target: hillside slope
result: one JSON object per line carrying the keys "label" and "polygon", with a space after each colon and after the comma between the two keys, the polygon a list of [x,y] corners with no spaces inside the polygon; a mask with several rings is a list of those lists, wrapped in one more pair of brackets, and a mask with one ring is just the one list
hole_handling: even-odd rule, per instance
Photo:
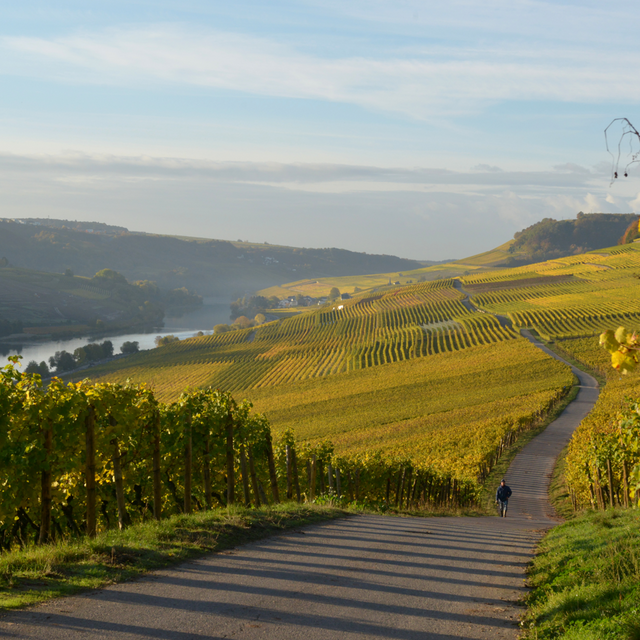
{"label": "hillside slope", "polygon": [[638,218],[637,214],[586,214],[580,213],[575,220],[558,221],[548,218],[515,234],[516,237],[491,250],[461,259],[419,268],[364,275],[351,275],[344,277],[320,277],[310,280],[297,280],[261,290],[259,295],[284,297],[292,295],[325,295],[335,286],[342,292],[350,293],[355,289],[371,291],[392,283],[409,284],[419,281],[465,276],[493,269],[539,263],[549,259],[579,254],[612,246],[618,243],[626,233],[628,238],[636,237],[627,233],[630,223],[637,230]]}
{"label": "hillside slope", "polygon": [[117,330],[139,326],[156,325],[161,324],[164,314],[164,309],[157,299],[153,299],[140,287],[99,277],[89,278],[51,273],[5,266],[0,268],[0,337],[23,333],[35,335],[84,333],[92,331]]}
{"label": "hillside slope", "polygon": [[121,228],[95,225],[96,228],[69,228],[58,221],[39,220],[22,223],[0,219],[0,257],[6,257],[12,266],[61,273],[68,269],[79,275],[90,277],[101,269],[108,268],[121,272],[129,281],[151,280],[166,290],[185,287],[201,295],[235,298],[255,290],[299,277],[338,276],[420,268],[422,263],[393,256],[371,255],[338,249],[308,249],[204,239],[181,239],[176,237],[131,233]]}
{"label": "hillside slope", "polygon": [[[482,477],[497,443],[535,422],[534,416],[544,414],[568,389],[572,378],[547,356],[529,365],[531,345],[519,335],[519,329],[531,328],[550,340],[590,336],[592,340],[604,329],[621,324],[640,327],[640,246],[633,244],[521,267],[470,274],[461,278],[390,287],[254,328],[195,338],[135,356],[124,362],[94,371],[94,378],[114,381],[128,379],[151,384],[161,399],[174,400],[185,386],[217,387],[251,399],[258,410],[266,411],[277,431],[293,428],[297,436],[311,443],[328,436],[345,453],[385,452],[458,468],[458,478]],[[455,442],[468,442],[467,446],[457,450]]]}

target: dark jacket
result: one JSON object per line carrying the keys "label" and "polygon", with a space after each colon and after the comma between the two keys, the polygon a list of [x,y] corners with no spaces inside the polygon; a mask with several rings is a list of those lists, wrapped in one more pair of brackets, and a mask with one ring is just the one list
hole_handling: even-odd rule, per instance
{"label": "dark jacket", "polygon": [[496,495],[496,501],[506,501],[512,494],[510,487],[505,484],[504,486],[500,485],[497,490]]}

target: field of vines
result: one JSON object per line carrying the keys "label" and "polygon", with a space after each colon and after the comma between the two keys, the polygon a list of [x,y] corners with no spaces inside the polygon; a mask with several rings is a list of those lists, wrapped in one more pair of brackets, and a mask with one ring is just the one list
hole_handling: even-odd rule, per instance
{"label": "field of vines", "polygon": [[604,330],[621,325],[640,326],[640,247],[635,244],[603,251],[558,259],[553,261],[507,270],[476,275],[464,279],[464,287],[472,296],[472,303],[488,311],[508,316],[516,329],[533,327],[543,339],[552,340],[599,335]]}
{"label": "field of vines", "polygon": [[289,384],[303,380],[348,372],[450,352],[459,352],[468,348],[511,340],[518,334],[502,327],[493,316],[470,310],[461,303],[463,296],[450,279],[404,287],[383,295],[364,296],[255,328],[195,338],[144,353],[101,370],[92,370],[92,378],[107,381],[129,379],[150,384],[162,400],[175,399],[186,385],[199,386],[209,385],[234,392]]}
{"label": "field of vines", "polygon": [[[3,369],[0,458],[0,547],[99,530],[183,511],[206,509],[236,501],[255,504],[286,499],[312,499],[320,495],[401,506],[473,504],[483,481],[504,451],[524,430],[535,426],[574,384],[569,368],[545,355],[518,335],[527,326],[609,378],[596,408],[576,433],[569,452],[567,476],[575,506],[625,504],[634,481],[633,468],[640,460],[640,433],[633,420],[619,421],[627,396],[640,396],[640,375],[623,377],[608,366],[609,355],[597,346],[597,336],[604,328],[640,327],[640,249],[635,245],[528,266],[368,293],[252,328],[184,340],[85,371],[71,381],[55,380],[46,386],[11,365]],[[246,399],[236,404],[231,394]]]}
{"label": "field of vines", "polygon": [[636,403],[640,397],[640,375],[636,372],[624,376],[611,367],[610,354],[599,346],[597,338],[562,340],[558,345],[562,350],[606,377],[606,383],[603,387],[594,409],[582,423],[571,440],[567,457],[566,480],[575,508],[604,508],[617,505],[628,506],[639,499],[640,477],[633,476],[633,471],[640,463],[640,417]]}
{"label": "field of vines", "polygon": [[331,440],[299,444],[291,430],[283,431],[275,443],[266,417],[253,411],[250,402],[237,403],[229,393],[206,388],[182,393],[174,403],[161,403],[145,385],[106,383],[66,383],[56,378],[45,386],[38,375],[20,373],[16,358],[0,370],[0,553],[32,543],[43,544],[66,537],[94,536],[103,529],[128,527],[131,523],[239,503],[258,506],[286,500],[311,500],[323,495],[339,500],[372,502],[396,507],[459,506],[474,504],[478,485],[412,460],[405,454],[385,455],[381,452],[360,457],[336,454]]}
{"label": "field of vines", "polygon": [[611,355],[598,345],[598,337],[603,331],[623,326],[631,331],[640,329],[640,246],[636,243],[515,269],[475,275],[464,279],[463,287],[471,295],[473,304],[487,311],[507,316],[515,329],[532,328],[544,339],[555,342],[557,349],[589,367],[606,380],[595,408],[579,427],[570,443],[566,469],[566,480],[574,508],[605,508],[618,505],[627,506],[640,500],[640,408],[637,403],[640,398],[640,375],[636,370],[625,376],[611,367]]}
{"label": "field of vines", "polygon": [[274,388],[250,390],[246,394],[258,410],[267,414],[277,432],[291,428],[303,440],[312,443],[328,437],[342,454],[353,456],[366,456],[371,449],[390,456],[409,455],[416,463],[473,483],[486,475],[502,442],[514,439],[518,432],[533,425],[572,385],[573,377],[568,367],[548,357],[525,340],[512,340],[493,345],[387,365],[311,381],[304,381]]}

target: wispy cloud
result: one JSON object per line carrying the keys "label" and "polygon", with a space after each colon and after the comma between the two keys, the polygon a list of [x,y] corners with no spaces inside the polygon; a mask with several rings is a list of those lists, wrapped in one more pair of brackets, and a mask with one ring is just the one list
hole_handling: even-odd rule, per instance
{"label": "wispy cloud", "polygon": [[571,218],[579,211],[630,211],[633,203],[623,197],[610,198],[596,187],[603,182],[598,171],[577,167],[563,171],[518,172],[483,170],[460,172],[437,169],[354,166],[334,164],[301,164],[208,162],[190,159],[70,154],[55,156],[23,156],[3,154],[0,158],[2,215],[6,217],[53,217],[84,220],[104,220],[138,230],[228,239],[242,238],[301,246],[338,246],[361,251],[391,253],[408,257],[436,259],[475,254],[507,241],[517,231],[544,217]]}
{"label": "wispy cloud", "polygon": [[546,171],[505,171],[490,165],[478,165],[466,172],[435,168],[405,168],[327,163],[219,162],[183,158],[127,157],[93,154],[70,153],[56,156],[33,156],[9,154],[0,154],[0,170],[6,175],[13,173],[47,175],[55,179],[91,181],[112,180],[201,180],[227,183],[277,185],[290,190],[327,191],[326,184],[341,184],[339,191],[377,191],[422,190],[426,187],[462,191],[467,189],[497,192],[506,189],[517,189],[522,193],[539,191],[543,189],[559,190],[590,188],[593,183],[602,183],[602,172],[577,165],[566,165]]}
{"label": "wispy cloud", "polygon": [[620,65],[616,52],[605,54],[585,48],[548,48],[541,52],[539,48],[504,43],[489,47],[467,46],[425,49],[421,53],[372,56],[329,57],[305,52],[293,45],[251,35],[219,32],[182,25],[156,25],[142,28],[121,28],[54,38],[5,37],[0,40],[0,73],[44,76],[62,81],[79,83],[144,84],[169,83],[213,88],[266,96],[324,100],[358,105],[372,110],[397,113],[417,119],[474,112],[496,102],[518,100],[603,102],[608,101],[637,101],[640,97],[640,85],[629,81],[628,69],[639,65],[640,53],[625,52],[625,65]]}

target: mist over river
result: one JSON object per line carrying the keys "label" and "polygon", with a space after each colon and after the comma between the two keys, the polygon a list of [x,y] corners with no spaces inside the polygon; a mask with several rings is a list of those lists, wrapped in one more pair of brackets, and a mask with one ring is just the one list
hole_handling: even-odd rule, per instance
{"label": "mist over river", "polygon": [[67,339],[45,340],[26,340],[22,343],[15,341],[8,343],[0,343],[0,366],[4,364],[6,357],[10,355],[21,355],[23,367],[32,360],[39,362],[44,361],[48,363],[49,357],[53,356],[55,352],[64,350],[71,353],[77,348],[92,342],[102,342],[106,340],[111,340],[114,346],[114,354],[120,353],[120,346],[127,341],[137,341],[141,350],[154,348],[156,337],[172,334],[182,339],[193,337],[199,331],[206,333],[211,333],[214,325],[230,322],[230,302],[214,298],[205,298],[203,306],[180,317],[165,316],[163,327],[151,329],[145,332],[140,331],[126,334],[109,334],[91,335]]}

